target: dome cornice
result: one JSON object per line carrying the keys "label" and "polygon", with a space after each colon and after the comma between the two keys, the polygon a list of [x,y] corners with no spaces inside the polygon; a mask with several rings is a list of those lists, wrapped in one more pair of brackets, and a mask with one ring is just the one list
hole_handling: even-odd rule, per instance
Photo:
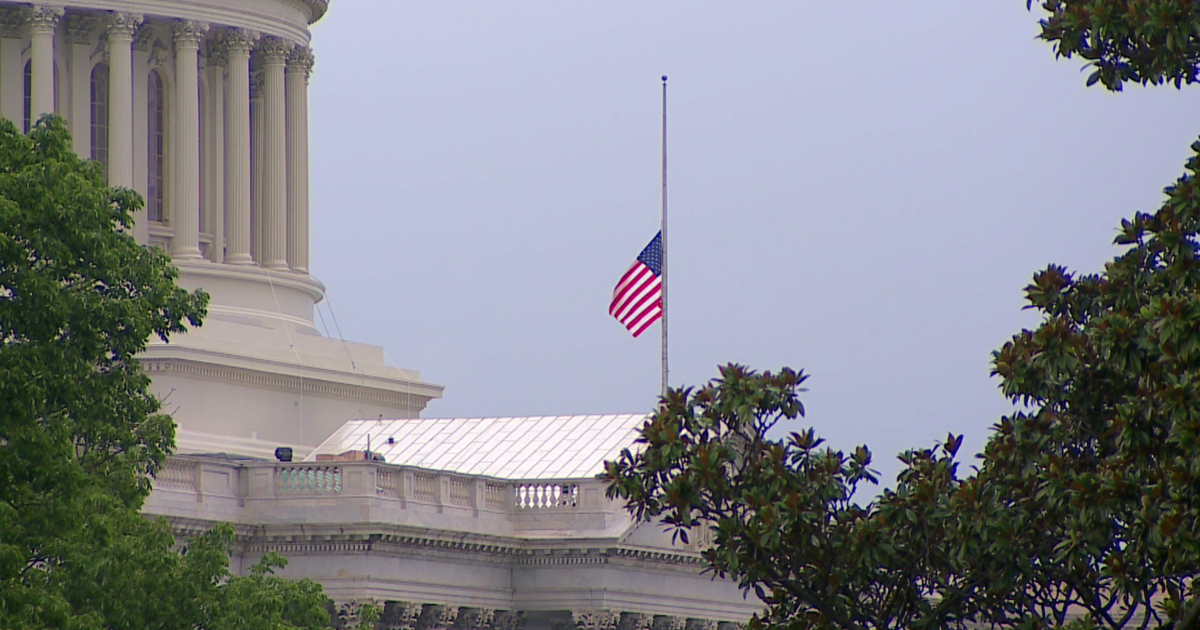
{"label": "dome cornice", "polygon": [[329,0],[299,0],[310,10],[310,24],[314,23],[323,17],[323,15],[327,12],[329,4]]}

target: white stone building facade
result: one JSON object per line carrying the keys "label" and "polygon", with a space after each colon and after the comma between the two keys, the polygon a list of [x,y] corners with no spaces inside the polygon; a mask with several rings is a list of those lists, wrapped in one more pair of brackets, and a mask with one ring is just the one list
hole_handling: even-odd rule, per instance
{"label": "white stone building facade", "polygon": [[[204,325],[165,344],[154,342],[142,358],[156,391],[178,423],[179,452],[157,481],[146,508],[187,533],[229,520],[240,532],[235,567],[246,566],[267,550],[278,550],[292,561],[285,575],[313,577],[339,602],[371,599],[387,603],[384,627],[426,630],[540,629],[621,630],[714,630],[743,622],[762,605],[729,582],[700,574],[699,535],[691,546],[675,544],[655,526],[634,523],[593,478],[601,448],[571,478],[548,476],[549,466],[472,468],[451,457],[431,468],[405,447],[432,444],[451,456],[450,436],[405,423],[407,433],[375,433],[393,447],[389,461],[319,462],[315,455],[342,452],[352,419],[414,419],[443,388],[421,380],[417,372],[387,365],[381,348],[321,336],[314,324],[314,306],[324,298],[324,286],[309,273],[308,88],[314,60],[308,27],[327,13],[329,0],[70,0],[30,3],[0,1],[0,114],[25,127],[53,111],[67,119],[79,155],[103,162],[110,185],[134,188],[148,200],[132,231],[139,242],[168,250],[180,270],[182,286],[205,289],[213,298]],[[550,437],[532,457],[558,457],[569,442],[580,454],[603,438],[616,449],[633,442],[628,423],[618,433],[580,430],[580,417],[525,420]],[[274,461],[276,447],[291,447],[297,462]],[[526,426],[509,418],[479,426]],[[507,452],[520,453],[521,443],[512,437]]]}

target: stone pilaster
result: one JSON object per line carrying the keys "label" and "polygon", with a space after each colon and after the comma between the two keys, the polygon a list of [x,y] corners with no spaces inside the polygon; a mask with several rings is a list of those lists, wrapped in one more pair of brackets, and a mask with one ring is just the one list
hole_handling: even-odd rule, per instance
{"label": "stone pilaster", "polygon": [[172,256],[177,259],[200,259],[199,236],[199,173],[200,165],[198,55],[200,44],[208,25],[194,21],[180,20],[173,24],[175,51],[175,97],[174,101],[175,121],[173,144],[172,219],[174,230]]}
{"label": "stone pilaster", "polygon": [[109,67],[109,186],[134,187],[133,87],[133,49],[134,39],[143,21],[142,15],[114,12],[108,16],[107,32]]}
{"label": "stone pilaster", "polygon": [[229,31],[223,39],[227,64],[225,98],[225,211],[226,263],[244,265],[254,263],[251,254],[251,183],[250,63],[250,56],[254,39],[251,33],[239,29]]}
{"label": "stone pilaster", "polygon": [[267,37],[259,44],[259,52],[262,56],[263,88],[263,145],[262,240],[263,249],[260,264],[270,269],[287,269],[287,165],[285,77],[286,60],[292,46],[279,38]]}
{"label": "stone pilaster", "polygon": [[50,6],[34,6],[30,15],[29,25],[31,36],[31,71],[32,75],[31,98],[31,114],[30,121],[31,127],[42,115],[55,112],[54,92],[54,37],[59,23],[65,12],[63,8]]}
{"label": "stone pilaster", "polygon": [[24,100],[24,69],[22,59],[23,42],[30,12],[27,7],[14,8],[0,8],[0,114],[14,122],[20,127],[23,118]]}
{"label": "stone pilaster", "polygon": [[311,50],[306,47],[296,47],[289,56],[286,73],[287,147],[287,179],[288,183],[287,204],[287,259],[291,270],[307,273],[309,266],[309,210],[308,83],[314,60]]}
{"label": "stone pilaster", "polygon": [[250,83],[251,113],[252,160],[251,183],[252,204],[251,211],[251,254],[254,262],[261,265],[263,258],[263,232],[264,228],[263,211],[264,136],[263,72],[257,71],[252,74]]}
{"label": "stone pilaster", "polygon": [[[150,57],[154,42],[154,30],[144,23],[135,34],[133,45],[132,62],[133,70],[132,93],[141,97],[134,99],[131,114],[133,118],[133,152],[134,188],[144,194],[149,190],[149,137],[148,100],[149,72],[152,66]],[[144,208],[134,214],[134,236],[138,243],[149,244],[149,231],[148,210]]]}
{"label": "stone pilaster", "polygon": [[226,246],[225,239],[225,226],[226,208],[224,179],[225,175],[225,78],[228,61],[227,48],[222,40],[209,41],[205,56],[207,63],[205,70],[209,88],[207,109],[206,140],[208,149],[205,153],[205,202],[206,224],[211,232],[212,240],[208,258],[215,263],[224,262]]}
{"label": "stone pilaster", "polygon": [[82,158],[97,157],[92,155],[91,139],[91,54],[98,22],[96,17],[89,15],[68,15],[65,22],[65,30],[69,46],[72,90],[73,96],[70,109],[70,124],[75,152]]}

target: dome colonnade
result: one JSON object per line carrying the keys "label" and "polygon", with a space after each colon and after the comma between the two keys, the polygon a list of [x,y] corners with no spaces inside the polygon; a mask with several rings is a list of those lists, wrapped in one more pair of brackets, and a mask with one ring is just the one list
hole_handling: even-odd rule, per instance
{"label": "dome colonnade", "polygon": [[329,0],[51,0],[19,3],[0,0],[0,114],[26,127],[44,113],[57,112],[68,121],[78,154],[104,164],[110,185],[131,187],[146,198],[146,208],[136,214],[133,233],[139,242],[167,250],[180,272],[178,283],[186,289],[204,289],[211,297],[204,325],[165,344],[153,337],[140,358],[158,395],[179,426],[177,441],[181,452],[233,451],[270,457],[277,445],[294,445],[299,455],[322,441],[347,419],[358,417],[413,417],[442,392],[441,386],[421,382],[418,372],[390,366],[381,347],[321,336],[314,322],[317,304],[325,298],[325,286],[309,273],[309,210],[308,83],[313,64],[309,26],[326,14]]}
{"label": "dome colonnade", "polygon": [[135,235],[142,242],[164,246],[175,260],[256,266],[308,274],[308,195],[307,88],[313,60],[305,24],[323,14],[326,1],[249,2],[229,15],[249,23],[275,5],[288,5],[305,20],[299,29],[278,28],[280,20],[266,20],[284,33],[264,33],[242,25],[207,22],[186,16],[189,2],[131,2],[162,13],[103,10],[99,1],[82,6],[3,3],[0,7],[0,115],[26,123],[54,110],[69,120],[78,154],[105,162],[110,185],[133,187],[147,198],[147,207],[136,219]]}

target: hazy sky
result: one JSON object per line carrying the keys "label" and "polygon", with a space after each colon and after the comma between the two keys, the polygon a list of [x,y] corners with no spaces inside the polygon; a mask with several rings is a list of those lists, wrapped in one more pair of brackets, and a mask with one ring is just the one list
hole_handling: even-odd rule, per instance
{"label": "hazy sky", "polygon": [[1053,261],[1093,272],[1118,251],[1110,244],[1120,217],[1157,208],[1163,187],[1176,179],[1200,127],[1197,92],[1162,88],[1114,94],[1086,88],[1078,61],[1056,61],[1022,0],[924,0],[920,2],[523,2],[336,0],[313,32],[317,63],[311,90],[314,272],[330,289],[322,314],[335,313],[346,338],[381,345],[391,362],[446,386],[445,397],[426,408],[426,417],[613,413],[650,411],[659,389],[659,327],[634,340],[606,312],[613,284],[659,227],[660,75],[669,74],[671,339],[672,385],[696,384],[715,376],[717,364],[734,361],[762,369],[790,365],[810,372],[807,421],[839,449],[867,442],[887,480],[894,476],[898,451],[932,443],[950,431],[967,434],[966,453],[978,452],[991,424],[1010,408],[989,376],[990,352],[1036,319],[1023,309],[1022,291],[1034,271]]}

